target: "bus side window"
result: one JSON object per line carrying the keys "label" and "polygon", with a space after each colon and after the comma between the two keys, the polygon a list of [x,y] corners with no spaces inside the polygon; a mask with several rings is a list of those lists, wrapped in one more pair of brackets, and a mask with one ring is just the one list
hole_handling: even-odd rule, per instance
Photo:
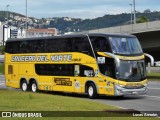
{"label": "bus side window", "polygon": [[93,77],[94,76],[94,72],[93,68],[88,66],[82,65],[80,65],[80,76],[83,77]]}
{"label": "bus side window", "polygon": [[14,42],[7,42],[6,45],[6,51],[7,53],[16,54],[20,52],[19,50],[20,46],[20,42],[18,40],[17,42],[13,41]]}
{"label": "bus side window", "polygon": [[8,74],[13,74],[13,66],[12,65],[8,65]]}
{"label": "bus side window", "polygon": [[30,52],[31,49],[29,43],[29,41],[21,41],[20,44],[20,53],[30,53],[31,51]]}
{"label": "bus side window", "polygon": [[58,39],[49,39],[45,41],[45,52],[58,52]]}
{"label": "bus side window", "polygon": [[93,52],[92,51],[88,38],[84,37],[80,38],[74,38],[73,49],[74,52],[81,52],[85,54],[87,54],[91,56],[93,56]]}
{"label": "bus side window", "polygon": [[107,38],[103,37],[90,37],[94,51],[97,52],[111,52],[110,46],[108,41]]}
{"label": "bus side window", "polygon": [[38,53],[43,53],[44,49],[44,40],[36,40],[34,41],[33,41],[31,45],[32,47],[31,46],[32,50],[32,53],[35,53],[33,52]]}
{"label": "bus side window", "polygon": [[36,74],[40,75],[55,76],[74,76],[74,65],[70,64],[35,64],[35,68]]}
{"label": "bus side window", "polygon": [[57,41],[61,42],[60,43],[58,46],[58,51],[61,52],[72,52],[72,40],[68,39],[61,39]]}

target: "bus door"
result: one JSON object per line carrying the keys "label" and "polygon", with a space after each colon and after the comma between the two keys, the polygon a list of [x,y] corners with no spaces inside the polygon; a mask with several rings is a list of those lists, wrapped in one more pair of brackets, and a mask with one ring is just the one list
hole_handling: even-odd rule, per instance
{"label": "bus door", "polygon": [[79,93],[83,92],[82,91],[82,87],[85,87],[82,85],[82,81],[83,77],[75,77],[74,82],[74,92]]}
{"label": "bus door", "polygon": [[102,78],[98,78],[98,90],[99,94],[104,94],[105,92],[106,87],[105,89],[106,84],[105,86],[106,80]]}

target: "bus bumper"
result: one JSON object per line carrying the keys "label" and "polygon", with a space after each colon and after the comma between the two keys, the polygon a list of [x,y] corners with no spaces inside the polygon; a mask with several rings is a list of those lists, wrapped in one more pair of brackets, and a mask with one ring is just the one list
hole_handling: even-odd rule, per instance
{"label": "bus bumper", "polygon": [[133,89],[127,89],[118,85],[113,86],[115,87],[115,91],[114,92],[115,96],[119,96],[128,95],[142,95],[147,93],[147,86],[141,87],[143,88],[139,88],[135,89],[137,88]]}

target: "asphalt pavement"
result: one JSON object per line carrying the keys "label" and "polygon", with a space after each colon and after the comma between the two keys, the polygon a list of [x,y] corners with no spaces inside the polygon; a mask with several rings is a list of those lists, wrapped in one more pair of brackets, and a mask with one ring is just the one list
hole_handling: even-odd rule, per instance
{"label": "asphalt pavement", "polygon": [[6,89],[5,80],[5,79],[4,75],[0,75],[0,89]]}

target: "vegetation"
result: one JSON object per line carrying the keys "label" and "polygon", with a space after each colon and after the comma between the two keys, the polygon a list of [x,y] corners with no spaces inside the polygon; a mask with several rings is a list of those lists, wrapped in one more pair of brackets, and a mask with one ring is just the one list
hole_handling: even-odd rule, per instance
{"label": "vegetation", "polygon": [[4,74],[4,64],[0,63],[0,74]]}
{"label": "vegetation", "polygon": [[[4,97],[0,97],[0,111],[41,111],[83,111],[87,112],[88,111],[94,111],[113,110],[118,110],[116,109],[118,108],[107,105],[88,100],[64,96],[55,95],[51,94],[36,93],[24,92],[18,91],[4,90],[0,90],[0,95]],[[93,117],[79,117],[75,119],[84,120],[84,119],[89,120],[91,119],[96,120],[105,120],[108,118],[112,118],[110,117],[97,117],[99,118]],[[24,119],[29,120],[50,120],[54,119],[51,117],[52,118],[47,117],[49,118],[11,118],[14,120],[20,120]],[[130,117],[129,119],[132,120],[153,120],[157,118],[149,117]],[[56,117],[58,118],[53,117],[56,119],[60,120],[61,119],[69,119],[73,120],[76,118],[74,117]],[[123,119],[124,120],[128,120],[128,118],[129,117],[112,117],[113,120],[119,120]],[[6,119],[7,120],[9,118],[4,118],[4,120]],[[117,114],[113,114],[117,116],[119,115]]]}
{"label": "vegetation", "polygon": [[69,97],[56,95],[51,94],[37,93],[25,92],[19,91],[1,90],[0,93],[0,95],[4,97],[1,97],[0,98],[0,111],[101,111],[105,109],[118,109],[115,107],[111,107],[113,106],[106,105],[99,103],[82,99]]}
{"label": "vegetation", "polygon": [[[121,13],[123,14],[111,15],[107,14],[102,17],[100,17],[93,19],[83,19],[85,20],[78,18],[58,17],[54,17],[50,19],[50,22],[46,23],[49,20],[46,18],[36,19],[39,21],[35,23],[34,18],[29,17],[34,21],[32,22],[38,25],[34,26],[32,23],[28,23],[29,26],[37,28],[56,28],[61,32],[59,33],[71,32],[75,32],[88,30],[95,29],[103,28],[116,26],[130,24],[131,13]],[[137,10],[136,17],[138,18],[137,21],[139,23],[151,21],[158,20],[160,20],[160,12],[158,11],[153,11],[153,12],[149,9],[147,9],[143,12],[138,12]],[[10,24],[20,27],[24,27],[18,25],[21,24],[21,21],[15,21],[14,16],[24,16],[17,13],[11,12],[9,12],[9,19],[11,19],[16,22]],[[6,11],[0,11],[0,21],[4,22],[5,20],[6,22]]]}
{"label": "vegetation", "polygon": [[156,73],[150,72],[152,73],[147,73],[147,76],[148,80],[157,80],[155,81],[160,80],[160,73]]}
{"label": "vegetation", "polygon": [[150,21],[144,16],[140,16],[137,21],[137,23],[142,23]]}
{"label": "vegetation", "polygon": [[0,54],[4,54],[4,52],[5,48],[2,46],[0,46]]}
{"label": "vegetation", "polygon": [[[49,25],[41,26],[46,28],[51,27],[55,27],[61,31],[63,34],[63,32],[72,31],[72,32],[77,31],[82,31],[94,29],[104,28],[108,27],[112,27],[121,25],[125,25],[130,24],[130,19],[131,15],[128,13],[121,13],[123,14],[111,15],[104,15],[103,17],[99,17],[94,19],[87,19],[83,20],[79,19],[72,19],[72,21],[65,21],[64,18],[57,18],[57,20],[55,20],[51,21]],[[151,21],[158,20],[160,20],[160,12],[156,11],[151,12],[151,11],[147,9],[143,12],[137,12],[136,17],[138,18],[137,21],[139,23]]]}

